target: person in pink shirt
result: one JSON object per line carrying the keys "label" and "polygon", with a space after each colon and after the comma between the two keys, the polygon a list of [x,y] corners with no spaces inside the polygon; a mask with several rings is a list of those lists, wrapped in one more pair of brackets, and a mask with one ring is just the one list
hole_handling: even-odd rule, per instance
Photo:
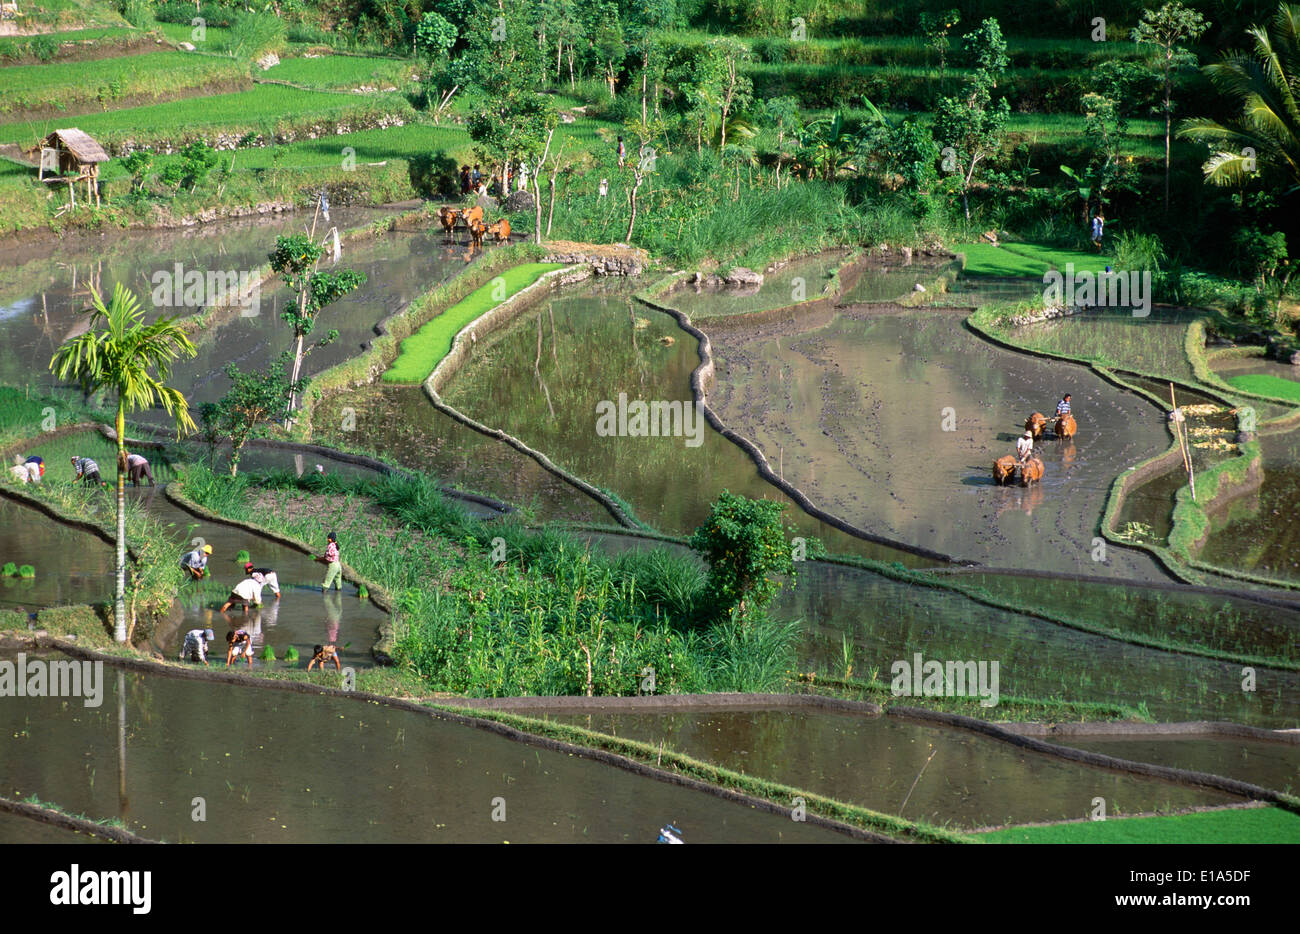
{"label": "person in pink shirt", "polygon": [[322,586],[322,592],[327,592],[333,583],[341,592],[342,586],[342,570],[339,549],[335,532],[329,532],[326,551],[324,555],[318,559],[323,563],[327,564],[327,573]]}

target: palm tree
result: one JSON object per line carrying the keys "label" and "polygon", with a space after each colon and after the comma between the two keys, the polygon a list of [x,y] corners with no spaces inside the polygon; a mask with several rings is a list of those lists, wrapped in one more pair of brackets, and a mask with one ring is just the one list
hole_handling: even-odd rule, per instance
{"label": "palm tree", "polygon": [[1280,4],[1269,29],[1257,25],[1246,31],[1254,40],[1253,53],[1235,52],[1225,55],[1222,61],[1203,68],[1217,87],[1240,104],[1241,115],[1229,126],[1205,117],[1183,121],[1178,131],[1178,137],[1207,143],[1213,152],[1203,167],[1206,181],[1219,186],[1238,185],[1254,174],[1257,167],[1281,173],[1294,183],[1293,192],[1300,186],[1300,7]]}
{"label": "palm tree", "polygon": [[90,330],[61,344],[50,361],[50,369],[59,380],[75,382],[94,391],[102,388],[117,393],[116,423],[117,454],[115,638],[119,643],[127,640],[125,597],[125,479],[126,475],[125,420],[127,412],[151,407],[157,402],[174,418],[178,434],[196,429],[185,398],[179,390],[166,385],[175,359],[196,356],[197,350],[174,317],[163,317],[146,325],[139,299],[119,282],[107,307],[98,291],[93,293],[93,307],[89,310]]}

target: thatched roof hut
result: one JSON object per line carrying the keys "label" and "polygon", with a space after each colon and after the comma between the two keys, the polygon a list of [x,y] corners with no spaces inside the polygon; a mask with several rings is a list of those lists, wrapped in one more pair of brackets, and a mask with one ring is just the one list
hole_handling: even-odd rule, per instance
{"label": "thatched roof hut", "polygon": [[109,161],[110,157],[98,143],[86,133],[76,128],[57,129],[43,139],[39,146],[38,178],[42,181],[53,182],[64,182],[68,184],[70,199],[74,198],[73,189],[76,182],[84,179],[87,183],[87,196],[99,202],[97,181],[99,164]]}

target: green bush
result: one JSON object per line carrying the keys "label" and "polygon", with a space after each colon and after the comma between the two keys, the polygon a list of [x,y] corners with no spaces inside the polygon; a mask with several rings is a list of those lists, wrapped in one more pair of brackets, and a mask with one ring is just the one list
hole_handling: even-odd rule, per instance
{"label": "green bush", "polygon": [[[724,490],[713,504],[709,517],[691,536],[689,545],[708,565],[708,591],[719,614],[743,619],[764,609],[782,586],[782,577],[794,575],[793,549],[782,523],[784,504],[768,500],[753,500]],[[820,543],[815,540],[808,543],[813,558],[820,552]]]}

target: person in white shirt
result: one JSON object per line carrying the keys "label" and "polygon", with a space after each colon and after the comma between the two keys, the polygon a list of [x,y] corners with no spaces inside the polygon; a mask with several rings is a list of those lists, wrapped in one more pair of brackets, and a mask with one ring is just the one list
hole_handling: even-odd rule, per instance
{"label": "person in white shirt", "polygon": [[1033,448],[1033,439],[1032,432],[1027,430],[1022,437],[1017,440],[1016,444],[1016,448],[1018,463],[1023,466],[1032,454]]}
{"label": "person in white shirt", "polygon": [[236,603],[242,604],[242,609],[246,614],[249,606],[260,607],[262,602],[262,584],[249,576],[235,586],[225,604],[221,607],[220,612],[224,613],[229,608]]}

